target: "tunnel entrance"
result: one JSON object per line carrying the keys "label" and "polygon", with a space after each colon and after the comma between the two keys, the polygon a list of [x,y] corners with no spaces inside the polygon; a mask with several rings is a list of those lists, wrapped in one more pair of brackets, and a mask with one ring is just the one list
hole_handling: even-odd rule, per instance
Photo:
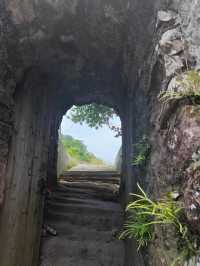
{"label": "tunnel entrance", "polygon": [[[14,116],[16,134],[12,138],[10,145],[10,154],[7,169],[8,174],[7,181],[9,188],[6,193],[5,202],[1,214],[1,222],[4,226],[1,235],[5,245],[2,246],[2,255],[0,258],[2,265],[12,265],[11,261],[13,261],[13,265],[30,265],[38,265],[39,247],[41,232],[43,221],[43,210],[45,195],[45,191],[47,184],[52,188],[56,188],[57,184],[57,166],[58,130],[64,114],[74,105],[79,105],[94,102],[98,104],[104,104],[116,110],[120,117],[122,122],[122,139],[124,144],[131,125],[126,121],[129,116],[126,115],[128,104],[124,107],[124,103],[119,101],[118,94],[111,94],[111,88],[107,86],[107,91],[101,90],[101,86],[93,93],[85,87],[84,83],[81,83],[80,91],[71,95],[70,88],[62,87],[60,91],[56,89],[58,84],[52,78],[52,76],[38,68],[28,70],[27,74],[15,96],[15,118]],[[103,195],[106,194],[111,201],[114,200],[114,205],[117,206],[117,216],[116,221],[120,221],[118,212],[120,208],[119,203],[116,202],[116,185],[121,187],[122,191],[126,190],[125,178],[127,171],[126,166],[130,167],[125,160],[126,164],[122,165],[122,176],[117,176],[118,182],[114,177],[114,185],[109,185],[109,178],[107,185],[100,189]],[[103,210],[100,209],[100,214],[111,212],[107,217],[111,217],[112,208],[108,208],[103,206]],[[125,158],[128,154],[129,146],[123,145],[122,153]],[[93,197],[96,192],[96,185],[93,189],[91,201],[95,200]],[[11,252],[8,246],[13,246],[14,251]],[[112,218],[108,223],[113,222]],[[103,183],[100,177],[100,183]],[[27,230],[23,231],[26,226]],[[82,197],[82,193],[78,197]],[[113,227],[109,224],[109,228]],[[32,255],[30,259],[30,251]]]}

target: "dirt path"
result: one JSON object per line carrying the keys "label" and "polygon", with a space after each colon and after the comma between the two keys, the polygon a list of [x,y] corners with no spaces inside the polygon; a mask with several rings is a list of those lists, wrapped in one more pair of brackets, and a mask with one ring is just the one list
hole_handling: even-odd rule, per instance
{"label": "dirt path", "polygon": [[123,242],[116,239],[116,233],[122,223],[122,211],[119,203],[117,202],[118,184],[107,183],[104,177],[101,181],[99,176],[96,182],[94,176],[91,182],[91,176],[87,181],[87,177],[79,179],[73,178],[73,180],[65,178],[54,193],[48,203],[48,211],[46,214],[46,222],[56,228],[58,232],[58,236],[54,237],[52,236],[44,237],[42,241],[41,258],[41,266],[124,266],[124,249]]}

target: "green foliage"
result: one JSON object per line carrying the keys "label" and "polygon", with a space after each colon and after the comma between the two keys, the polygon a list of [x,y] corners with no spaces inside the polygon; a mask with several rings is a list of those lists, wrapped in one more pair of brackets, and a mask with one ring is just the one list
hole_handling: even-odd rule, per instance
{"label": "green foliage", "polygon": [[79,163],[79,161],[73,158],[70,158],[68,163],[67,164],[66,168],[65,169],[66,171],[78,165]]}
{"label": "green foliage", "polygon": [[181,265],[185,263],[185,261],[190,261],[190,265],[192,266],[196,266],[197,265],[196,260],[195,258],[200,255],[200,249],[199,251],[200,245],[200,237],[197,232],[197,234],[188,229],[190,228],[186,226],[186,231],[184,236],[182,235],[178,235],[177,247],[179,255],[180,256],[177,256],[171,265],[172,266]]}
{"label": "green foliage", "polygon": [[68,118],[72,120],[75,123],[79,123],[81,124],[86,123],[89,127],[97,129],[103,126],[104,125],[108,126],[111,130],[115,132],[117,137],[121,136],[121,127],[117,126],[111,124],[111,119],[114,118],[115,113],[113,109],[109,107],[106,106],[93,103],[93,104],[84,105],[80,106],[74,106],[71,110],[68,116]]}
{"label": "green foliage", "polygon": [[152,201],[138,184],[138,187],[141,193],[142,194],[133,194],[136,198],[136,200],[127,206],[127,210],[130,214],[128,221],[125,225],[125,230],[122,234],[122,237],[132,237],[136,238],[139,244],[139,248],[148,244],[148,242],[154,238],[154,224],[173,224],[177,229],[180,233],[184,233],[185,228],[182,225],[179,219],[181,212],[182,208],[178,207],[175,202],[170,198],[158,202]]}
{"label": "green foliage", "polygon": [[69,118],[75,123],[79,123],[81,124],[84,122],[90,127],[98,129],[100,127],[101,127],[106,124],[106,126],[109,122],[109,119],[113,118],[113,117],[115,113],[113,109],[109,107],[103,106],[105,105],[99,105],[94,103],[92,104],[85,105],[79,106],[75,106],[72,108],[68,117]]}
{"label": "green foliage", "polygon": [[190,70],[192,71],[187,71],[184,75],[176,77],[176,85],[174,89],[170,91],[167,91],[160,93],[158,97],[160,101],[164,102],[168,102],[172,100],[178,100],[186,98],[190,98],[191,100],[195,101],[195,99],[200,97],[200,73],[194,70]]}
{"label": "green foliage", "polygon": [[151,148],[150,144],[148,144],[146,139],[144,136],[143,139],[138,143],[134,145],[135,149],[135,156],[133,161],[133,165],[136,166],[142,166],[146,161],[149,155]]}
{"label": "green foliage", "polygon": [[95,157],[95,155],[89,152],[88,152],[87,148],[82,141],[75,139],[72,137],[68,135],[62,135],[61,138],[63,145],[70,157],[74,159],[74,160],[70,161],[73,166],[77,164],[77,162],[84,162],[96,164],[103,164],[103,161]]}
{"label": "green foliage", "polygon": [[155,226],[162,226],[171,225],[173,226],[178,237],[177,246],[178,251],[180,255],[175,260],[171,265],[175,265],[181,260],[185,261],[189,259],[198,254],[198,245],[196,236],[190,232],[186,223],[182,221],[183,212],[183,208],[179,206],[178,202],[174,201],[170,193],[167,198],[159,201],[152,201],[138,184],[140,194],[133,194],[136,198],[136,200],[127,205],[127,210],[129,214],[128,220],[124,226],[124,230],[120,236],[120,239],[127,238],[135,238],[138,242],[138,250],[142,247],[147,246],[150,241],[154,239],[155,235]]}

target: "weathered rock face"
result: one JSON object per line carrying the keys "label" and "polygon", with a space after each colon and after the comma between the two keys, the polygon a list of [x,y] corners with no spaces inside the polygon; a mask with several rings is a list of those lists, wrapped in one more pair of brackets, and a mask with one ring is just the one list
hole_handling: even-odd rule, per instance
{"label": "weathered rock face", "polygon": [[[200,184],[198,163],[195,164],[192,159],[198,150],[200,145],[199,130],[199,110],[198,113],[195,106],[187,105],[183,104],[177,105],[165,122],[165,126],[159,129],[159,133],[153,137],[152,142],[156,144],[156,148],[153,144],[152,156],[150,162],[149,171],[147,176],[150,181],[151,191],[153,191],[155,199],[165,198],[167,194],[176,191],[178,192],[179,198],[185,208],[185,212],[188,219],[188,224],[195,230],[199,230],[199,211],[200,207],[199,203],[199,186]],[[157,237],[150,251],[152,261],[150,265],[169,265],[178,257],[177,250],[177,241],[174,232],[164,230],[157,232]]]}
{"label": "weathered rock face", "polygon": [[[197,51],[199,48],[197,37],[194,33],[196,29],[191,30],[191,25],[194,25],[198,16],[193,8],[193,4],[200,6],[197,2],[190,3],[187,1],[181,1],[178,6],[172,5],[173,9],[163,12],[159,12],[158,16],[161,23],[167,26],[162,33],[156,50],[162,61],[156,63],[152,77],[151,91],[155,91],[155,95],[151,99],[150,107],[152,106],[150,117],[150,125],[152,128],[150,135],[150,139],[152,146],[152,151],[146,177],[146,182],[147,186],[155,198],[165,198],[168,192],[178,191],[179,195],[179,199],[183,204],[188,223],[194,232],[198,235],[200,217],[199,213],[200,207],[199,188],[200,182],[199,175],[200,171],[199,164],[200,130],[200,121],[199,106],[190,101],[186,100],[167,102],[160,102],[157,97],[160,91],[170,91],[174,89],[175,77],[178,73],[182,73],[192,68],[198,68],[199,60]],[[178,256],[176,236],[172,230],[156,231],[156,237],[149,249],[149,264],[153,266],[162,265],[170,265]],[[159,66],[163,66],[164,76],[161,78],[154,76],[162,72]],[[181,261],[178,265],[191,265]],[[195,265],[198,265],[198,257]],[[157,94],[155,88],[158,88]]]}
{"label": "weathered rock face", "polygon": [[200,40],[199,35],[200,31],[199,26],[199,15],[200,7],[198,1],[194,0],[190,1],[186,0],[180,1],[182,0],[172,0],[171,8],[176,11],[180,14],[181,20],[182,35],[183,37],[186,41],[190,55],[194,56],[194,58],[196,62],[196,68],[200,69],[199,68],[200,56]]}
{"label": "weathered rock face", "polygon": [[[59,125],[63,114],[74,104],[82,104],[94,102],[103,103],[115,108],[122,120],[123,136],[122,152],[123,156],[123,175],[121,189],[124,193],[124,199],[128,200],[129,192],[136,190],[136,181],[141,181],[157,197],[164,194],[177,184],[183,195],[188,218],[192,226],[198,227],[197,213],[191,209],[191,205],[199,209],[199,174],[197,164],[193,169],[189,162],[199,146],[199,115],[194,106],[186,102],[163,107],[157,98],[159,92],[172,86],[175,72],[180,72],[190,67],[199,68],[200,61],[199,52],[199,1],[135,0],[128,1],[122,0],[72,0],[59,1],[43,0],[39,1],[29,0],[2,0],[0,4],[0,168],[0,248],[0,266],[37,266],[39,236],[43,201],[42,190],[48,176],[48,182],[54,183],[56,175],[57,142]],[[134,151],[133,146],[144,135],[149,135],[152,143],[152,155],[147,169],[141,172],[132,165]],[[142,257],[137,254],[134,242],[127,242],[126,259],[126,266],[144,265]],[[166,265],[167,261],[161,261],[159,252],[154,248],[150,255],[154,266]]]}

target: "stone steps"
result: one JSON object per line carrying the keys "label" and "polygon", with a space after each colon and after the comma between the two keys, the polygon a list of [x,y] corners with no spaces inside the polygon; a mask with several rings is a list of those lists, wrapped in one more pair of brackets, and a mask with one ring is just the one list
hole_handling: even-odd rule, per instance
{"label": "stone steps", "polygon": [[74,224],[74,221],[77,225],[82,226],[80,225],[86,226],[86,225],[90,226],[92,225],[97,226],[97,228],[107,227],[110,229],[112,225],[116,226],[120,226],[121,224],[121,219],[119,219],[119,215],[115,215],[108,213],[106,215],[105,211],[103,214],[99,212],[87,213],[88,214],[83,213],[79,214],[74,212],[75,213],[66,213],[54,211],[48,211],[47,215],[48,219],[47,219],[49,224],[50,223],[55,222],[60,220]]}
{"label": "stone steps", "polygon": [[93,182],[97,182],[109,184],[115,184],[119,185],[120,183],[120,173],[116,171],[74,171],[66,171],[68,172],[64,172],[60,177],[61,182],[76,182],[80,181],[82,182],[86,181],[89,182],[89,181]]}
{"label": "stone steps", "polygon": [[119,186],[115,184],[108,184],[104,182],[105,183],[100,182],[84,181],[85,182],[80,181],[68,182],[64,181],[63,183],[62,181],[62,186],[58,187],[58,191],[64,191],[71,188],[72,190],[76,190],[76,189],[80,191],[81,192],[88,191],[90,190],[95,192],[99,192],[103,191],[104,192],[108,192],[113,194],[113,192],[117,192],[119,188]]}
{"label": "stone steps", "polygon": [[63,172],[60,176],[63,178],[71,177],[75,177],[76,179],[77,180],[83,177],[85,177],[87,179],[91,177],[96,178],[94,179],[101,177],[103,179],[108,179],[110,177],[116,178],[120,179],[121,174],[117,171],[101,171],[103,170],[95,171],[88,171],[86,170],[82,171],[74,170],[72,171],[67,171]]}
{"label": "stone steps", "polygon": [[[59,244],[55,238],[51,238],[49,241],[48,246],[50,252],[47,254],[43,254],[43,265],[68,266],[68,265],[75,266],[79,265],[82,266],[88,266],[88,263],[93,266],[102,265],[110,266],[113,265],[118,266],[116,265],[123,266],[123,259],[122,252],[121,248],[122,248],[120,243],[115,243],[116,241],[109,240],[105,241],[105,239],[94,241],[96,240],[90,240],[86,239],[81,241],[81,246],[79,240],[75,240],[64,238],[59,240]],[[51,262],[49,263],[50,259],[49,259],[48,255],[51,255]],[[69,263],[71,262],[71,264],[60,264],[64,262]],[[56,245],[57,249],[54,249]]]}
{"label": "stone steps", "polygon": [[81,214],[86,212],[89,213],[101,214],[102,215],[107,213],[112,214],[120,211],[120,208],[116,208],[114,209],[108,206],[109,207],[103,206],[96,205],[98,206],[96,206],[88,204],[66,204],[52,202],[48,204],[48,207],[53,211],[64,213],[69,212],[73,213],[77,213]]}
{"label": "stone steps", "polygon": [[75,183],[74,186],[70,183],[58,187],[54,194],[61,195],[64,197],[73,196],[78,197],[93,198],[105,200],[112,200],[116,201],[118,197],[118,187],[114,186],[112,187],[114,188],[104,185],[104,186],[96,184],[95,183],[93,187],[92,188],[90,183],[88,188],[87,186],[88,185],[84,183],[82,186],[79,184]]}
{"label": "stone steps", "polygon": [[118,190],[119,186],[117,182],[112,182],[119,177],[115,175],[111,183],[111,178],[106,184],[106,178],[103,177],[102,173],[95,178],[94,173],[88,174],[88,178],[85,174],[83,175],[73,175],[73,181],[68,180],[62,181],[59,185],[53,192],[50,199],[46,202],[45,223],[50,225],[58,231],[58,237],[49,236],[42,239],[41,256],[40,266],[124,266],[124,247],[123,242],[118,240],[116,236],[122,225],[123,219],[123,213],[119,203],[117,202],[118,198]]}
{"label": "stone steps", "polygon": [[113,229],[111,232],[109,227],[104,228],[103,226],[98,228],[92,223],[90,225],[89,223],[84,226],[80,227],[78,224],[70,223],[70,221],[62,221],[60,222],[51,220],[51,226],[54,227],[56,226],[56,228],[61,236],[61,237],[65,236],[63,237],[67,236],[68,239],[77,239],[77,231],[79,232],[79,236],[80,240],[86,240],[84,239],[93,240],[97,240],[102,238],[107,240],[114,239],[115,241],[115,238],[118,233],[118,231]]}
{"label": "stone steps", "polygon": [[67,196],[65,193],[64,195],[60,194],[55,194],[49,202],[53,202],[68,203],[72,203],[76,204],[76,203],[80,204],[84,204],[97,205],[101,205],[103,202],[104,204],[109,203],[109,205],[116,204],[117,204],[116,202],[112,201],[105,201],[98,199],[93,199],[86,197],[82,196],[84,197],[77,197],[77,195],[71,195],[71,197],[68,193]]}

